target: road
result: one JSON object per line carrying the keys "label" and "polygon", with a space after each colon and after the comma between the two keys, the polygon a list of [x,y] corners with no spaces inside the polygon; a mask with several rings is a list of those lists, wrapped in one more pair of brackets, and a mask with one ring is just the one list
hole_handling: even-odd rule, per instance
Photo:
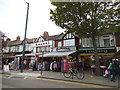
{"label": "road", "polygon": [[40,78],[25,77],[11,76],[3,76],[2,81],[2,88],[110,88],[108,87],[103,86],[88,84],[80,83],[67,81],[57,80],[50,79]]}

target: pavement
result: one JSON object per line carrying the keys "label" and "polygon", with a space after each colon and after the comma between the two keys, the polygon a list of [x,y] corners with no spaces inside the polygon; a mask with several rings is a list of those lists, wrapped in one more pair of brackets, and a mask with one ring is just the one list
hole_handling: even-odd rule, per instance
{"label": "pavement", "polygon": [[82,80],[80,80],[75,77],[73,79],[71,78],[65,78],[63,74],[64,73],[59,72],[47,71],[42,71],[42,75],[41,76],[41,71],[36,71],[28,70],[24,70],[21,74],[20,70],[16,71],[15,70],[11,70],[7,72],[4,72],[0,71],[1,74],[18,75],[17,76],[29,77],[40,78],[54,79],[57,80],[61,80],[75,82],[85,83],[89,84],[100,85],[104,86],[115,87],[116,88],[117,86],[117,89],[120,83],[117,83],[120,81],[116,80],[116,82],[112,82],[111,83],[110,78],[105,78],[102,76],[97,76],[92,74],[91,71],[84,71],[85,75],[85,78]]}

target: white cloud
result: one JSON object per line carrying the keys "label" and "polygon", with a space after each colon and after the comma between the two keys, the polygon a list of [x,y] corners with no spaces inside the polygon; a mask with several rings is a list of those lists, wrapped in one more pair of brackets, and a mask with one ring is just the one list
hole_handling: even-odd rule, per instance
{"label": "white cloud", "polygon": [[[2,14],[0,14],[0,30],[1,30],[6,33],[7,33],[8,37],[12,38],[10,39],[15,39],[17,35],[20,35],[23,40],[24,34],[26,18],[27,6],[27,5],[24,1],[24,0],[2,0],[4,1],[0,1],[0,10]],[[28,25],[27,34],[27,38],[39,37],[37,36],[42,35],[44,31],[48,31],[50,35],[52,35],[60,33],[64,31],[64,30],[59,27],[58,27],[49,19],[50,17],[50,8],[54,9],[53,8],[53,6],[51,5],[49,0],[25,0],[27,1],[28,1],[30,5],[29,10]]]}

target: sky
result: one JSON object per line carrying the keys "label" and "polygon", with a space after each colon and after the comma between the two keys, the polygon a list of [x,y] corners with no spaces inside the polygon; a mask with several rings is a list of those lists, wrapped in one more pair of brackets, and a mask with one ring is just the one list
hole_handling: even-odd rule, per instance
{"label": "sky", "polygon": [[[0,0],[0,30],[6,34],[11,40],[15,40],[17,36],[20,36],[22,40],[24,37],[25,30],[26,16],[27,10],[27,6],[26,2],[23,0]],[[55,9],[55,8],[50,2],[50,0],[26,0],[28,3],[29,1],[29,12],[27,29],[27,33],[26,38],[34,38],[38,37],[43,34],[44,31],[48,31],[50,36],[51,35],[59,34],[65,31],[61,28],[55,25],[55,23],[50,20],[50,9]]]}

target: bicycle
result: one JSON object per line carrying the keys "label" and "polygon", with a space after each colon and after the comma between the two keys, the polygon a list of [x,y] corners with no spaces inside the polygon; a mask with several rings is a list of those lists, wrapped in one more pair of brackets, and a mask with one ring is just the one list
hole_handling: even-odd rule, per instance
{"label": "bicycle", "polygon": [[72,77],[72,80],[75,75],[78,79],[82,80],[83,79],[85,75],[83,71],[84,70],[79,70],[75,69],[70,65],[68,66],[70,66],[69,70],[67,70],[63,73],[64,77],[68,78]]}

